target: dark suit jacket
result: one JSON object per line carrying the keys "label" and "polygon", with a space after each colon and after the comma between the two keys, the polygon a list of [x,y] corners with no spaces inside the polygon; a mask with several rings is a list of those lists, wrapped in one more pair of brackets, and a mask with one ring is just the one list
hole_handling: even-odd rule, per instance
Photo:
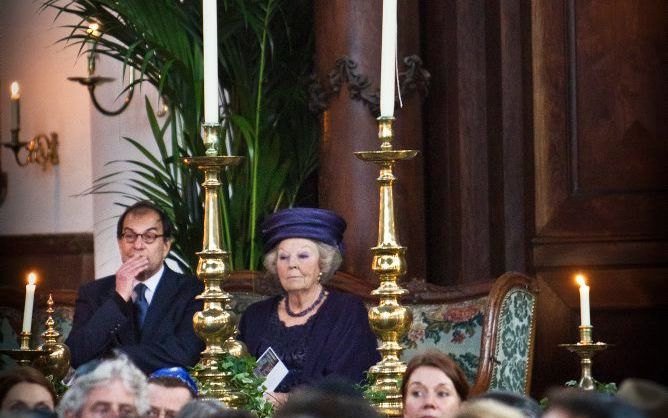
{"label": "dark suit jacket", "polygon": [[109,276],[84,285],[79,289],[72,329],[66,341],[71,353],[71,363],[74,368],[91,360],[109,355],[114,348],[127,354],[140,369],[148,374],[160,368],[177,366],[192,367],[198,362],[200,353],[204,348],[204,344],[193,331],[193,314],[202,309],[202,301],[195,301],[195,296],[202,293],[203,284],[193,277],[175,273],[166,266],[163,274],[154,294],[141,331],[135,325],[133,301],[126,302],[115,292],[115,275]]}

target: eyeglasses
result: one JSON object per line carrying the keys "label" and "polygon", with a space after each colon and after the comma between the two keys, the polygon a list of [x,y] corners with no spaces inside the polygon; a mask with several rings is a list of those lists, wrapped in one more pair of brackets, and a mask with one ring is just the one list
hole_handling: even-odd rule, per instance
{"label": "eyeglasses", "polygon": [[130,231],[124,233],[120,235],[126,243],[134,243],[138,237],[141,237],[143,242],[147,244],[152,244],[157,238],[165,236],[163,234],[158,234],[154,232],[147,232],[140,234],[135,233]]}

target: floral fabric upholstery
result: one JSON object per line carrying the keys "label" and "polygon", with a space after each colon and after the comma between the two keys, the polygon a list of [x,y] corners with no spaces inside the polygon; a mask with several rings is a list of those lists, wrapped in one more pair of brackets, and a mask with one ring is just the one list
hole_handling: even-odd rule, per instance
{"label": "floral fabric upholstery", "polygon": [[489,388],[518,392],[524,392],[527,386],[528,372],[530,357],[530,345],[533,329],[533,322],[535,303],[535,296],[528,292],[520,289],[513,289],[507,294],[502,303],[501,312],[499,319],[498,331],[494,359],[495,366],[492,371],[492,375]]}
{"label": "floral fabric upholstery", "polygon": [[475,380],[480,362],[480,354],[482,335],[482,324],[488,299],[486,296],[476,299],[452,304],[416,305],[410,305],[413,312],[413,321],[410,329],[406,336],[400,342],[405,349],[402,354],[402,360],[406,362],[417,353],[421,353],[430,348],[434,348],[448,354],[459,364],[472,385]]}

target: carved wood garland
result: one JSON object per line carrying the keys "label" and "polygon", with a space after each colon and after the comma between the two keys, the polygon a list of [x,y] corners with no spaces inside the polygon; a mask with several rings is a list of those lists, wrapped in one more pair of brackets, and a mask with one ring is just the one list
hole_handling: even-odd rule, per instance
{"label": "carved wood garland", "polygon": [[[344,82],[347,82],[350,99],[362,101],[369,109],[374,118],[379,117],[379,89],[373,88],[367,76],[357,72],[358,64],[351,58],[344,56],[337,59],[333,68],[328,74],[329,81],[325,87],[316,75],[312,73],[309,88],[309,109],[315,113],[320,113],[328,109],[330,99],[339,95]],[[399,73],[399,87],[401,96],[404,101],[417,90],[424,99],[428,93],[431,74],[422,67],[422,59],[416,55],[404,57],[403,62],[406,67],[405,71]],[[397,97],[394,102],[399,102]]]}

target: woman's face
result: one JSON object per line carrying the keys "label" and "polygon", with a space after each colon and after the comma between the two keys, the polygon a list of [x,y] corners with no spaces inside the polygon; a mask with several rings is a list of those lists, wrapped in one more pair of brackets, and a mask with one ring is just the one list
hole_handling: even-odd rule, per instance
{"label": "woman's face", "polygon": [[446,418],[453,417],[459,409],[461,402],[460,398],[451,379],[441,370],[435,367],[429,366],[420,366],[413,371],[409,378],[406,388],[406,394],[404,400],[404,418]]}
{"label": "woman's face", "polygon": [[38,384],[26,382],[22,382],[13,386],[6,394],[0,406],[0,411],[14,411],[29,410],[54,411],[54,403],[50,393],[46,388]]}
{"label": "woman's face", "polygon": [[276,261],[276,269],[281,285],[286,292],[297,292],[311,289],[317,283],[320,272],[320,268],[319,263],[320,259],[318,249],[315,243],[311,240],[299,238],[289,238],[280,242],[278,246]]}

